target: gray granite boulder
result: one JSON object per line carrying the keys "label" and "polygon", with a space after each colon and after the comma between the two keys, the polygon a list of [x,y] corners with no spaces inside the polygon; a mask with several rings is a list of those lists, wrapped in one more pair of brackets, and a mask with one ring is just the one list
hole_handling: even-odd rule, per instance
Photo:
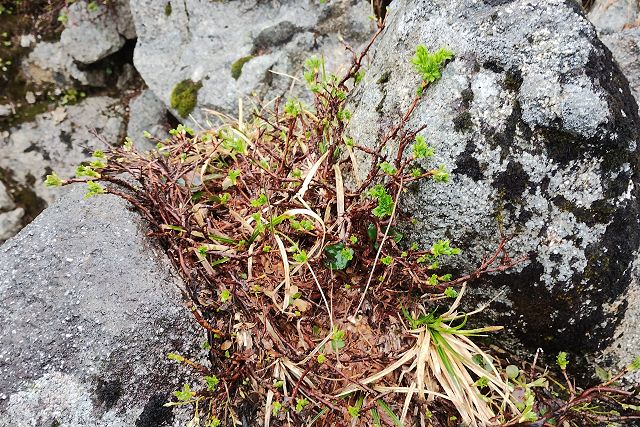
{"label": "gray granite boulder", "polygon": [[193,378],[193,373],[168,360],[167,353],[176,352],[199,360],[204,334],[184,305],[180,290],[181,282],[172,271],[169,261],[158,246],[144,237],[147,230],[137,214],[124,202],[112,195],[83,199],[84,188],[77,187],[62,197],[16,236],[0,247],[0,366],[0,426],[132,427],[185,426],[190,408],[175,411],[161,406],[171,398],[171,393]]}
{"label": "gray granite boulder", "polygon": [[129,106],[129,118],[127,126],[127,135],[132,138],[138,148],[143,149],[153,149],[156,145],[151,141],[144,137],[144,131],[148,132],[157,139],[163,139],[169,136],[167,129],[167,109],[163,102],[157,98],[151,90],[146,89],[130,101]]}
{"label": "gray granite boulder", "polygon": [[63,46],[60,42],[50,42],[40,41],[24,60],[21,65],[22,71],[27,78],[34,83],[39,85],[41,84],[52,83],[60,87],[72,86],[78,84],[87,86],[102,87],[106,84],[106,75],[104,70],[96,69],[80,69],[71,55]]}
{"label": "gray granite boulder", "polygon": [[[455,58],[445,69],[442,80],[427,90],[407,128],[427,127],[421,133],[436,150],[434,164],[445,164],[453,173],[449,184],[425,183],[410,187],[404,198],[406,226],[413,240],[426,248],[439,238],[448,238],[464,252],[444,268],[457,273],[473,271],[484,255],[496,249],[501,233],[516,235],[509,247],[512,256],[529,255],[529,262],[505,274],[495,275],[471,287],[477,298],[487,300],[503,292],[493,306],[493,321],[507,326],[507,332],[530,350],[540,347],[552,353],[563,349],[578,355],[589,355],[611,344],[614,331],[628,309],[626,298],[640,241],[638,198],[638,108],[625,77],[576,5],[560,0],[472,1],[399,0],[392,4],[388,26],[374,52],[365,80],[351,96],[353,116],[348,130],[357,143],[372,146],[389,127],[397,122],[411,102],[420,80],[409,61],[420,43],[432,50],[444,46],[455,52]],[[640,327],[625,332],[638,337]],[[360,159],[364,164],[372,160],[363,154]]]}
{"label": "gray granite boulder", "polygon": [[44,187],[43,180],[49,172],[55,171],[61,176],[74,176],[76,167],[83,161],[88,160],[95,149],[104,149],[105,145],[91,132],[95,130],[99,136],[110,143],[118,143],[124,135],[124,109],[120,104],[120,100],[108,97],[90,97],[78,104],[65,107],[61,106],[54,110],[37,116],[33,122],[28,122],[11,129],[5,134],[0,134],[0,168],[14,191],[18,188],[28,188],[36,198],[50,204],[58,194],[57,190]]}
{"label": "gray granite boulder", "polygon": [[290,0],[271,2],[251,0],[231,1],[187,0],[183,1],[149,0],[131,0],[130,4],[138,36],[134,57],[135,66],[151,90],[170,108],[172,91],[181,81],[190,80],[201,86],[197,93],[197,104],[193,114],[203,124],[204,108],[237,114],[238,98],[256,96],[268,100],[277,95],[285,94],[293,87],[293,95],[300,95],[302,86],[300,79],[303,62],[313,54],[324,55],[330,70],[349,63],[350,58],[340,41],[341,37],[356,47],[369,39],[376,25],[368,18],[372,14],[369,0],[340,0],[327,2]]}
{"label": "gray granite boulder", "polygon": [[589,20],[603,33],[614,33],[622,30],[626,27],[635,25],[640,17],[640,6],[637,0],[595,0],[588,14]]}
{"label": "gray granite boulder", "polygon": [[24,215],[24,208],[19,207],[6,211],[0,210],[0,244],[17,233],[20,229],[22,227]]}
{"label": "gray granite boulder", "polygon": [[124,44],[126,39],[135,39],[135,30],[128,4],[128,0],[121,0],[112,6],[101,5],[97,2],[76,2],[67,7],[67,21],[60,38],[61,43],[65,50],[77,61],[83,64],[91,64],[119,50]]}
{"label": "gray granite boulder", "polygon": [[[37,84],[52,83],[60,87],[66,87],[79,85],[97,87],[103,87],[107,84],[108,74],[105,67],[87,67],[88,64],[92,64],[120,50],[127,40],[135,39],[136,35],[128,0],[119,0],[105,5],[99,2],[85,2],[79,1],[71,4],[61,12],[67,15],[65,26],[58,42],[40,41],[22,62],[22,71],[29,80]],[[35,43],[35,38],[31,38],[25,48]]]}
{"label": "gray granite boulder", "polygon": [[629,81],[631,89],[637,101],[640,101],[640,27],[628,29],[618,32],[601,36],[602,40],[611,51],[615,60]]}

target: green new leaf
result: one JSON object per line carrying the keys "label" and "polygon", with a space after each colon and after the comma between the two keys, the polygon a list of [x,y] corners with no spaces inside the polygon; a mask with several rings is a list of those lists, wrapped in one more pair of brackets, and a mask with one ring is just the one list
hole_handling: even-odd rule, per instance
{"label": "green new leaf", "polygon": [[426,143],[424,136],[416,135],[416,140],[413,147],[413,154],[415,159],[419,159],[431,157],[435,154],[434,149]]}
{"label": "green new leaf", "polygon": [[223,303],[227,301],[231,298],[231,294],[229,290],[225,289],[221,290],[219,296],[221,302]]}
{"label": "green new leaf", "polygon": [[438,257],[443,255],[452,256],[460,254],[461,250],[458,248],[454,248],[450,247],[450,240],[440,240],[432,246],[431,250],[433,257]]}
{"label": "green new leaf", "polygon": [[394,203],[392,197],[387,192],[386,188],[379,184],[369,190],[369,195],[374,198],[378,201],[378,205],[372,210],[372,214],[379,218],[383,218],[389,216],[393,213]]}
{"label": "green new leaf", "polygon": [[99,178],[100,174],[93,170],[91,166],[89,166],[79,165],[76,169],[76,177],[80,178],[81,177]]}
{"label": "green new leaf", "polygon": [[219,379],[214,375],[212,376],[204,376],[205,382],[206,380],[208,390],[210,391],[214,391],[216,390],[219,383]]}
{"label": "green new leaf", "polygon": [[104,194],[107,190],[99,184],[92,181],[87,181],[87,192],[84,197],[84,198],[88,198],[99,194]]}
{"label": "green new leaf", "polygon": [[458,292],[454,289],[451,287],[447,287],[444,292],[445,296],[449,297],[447,298],[453,298],[451,299],[457,298],[458,294]]}
{"label": "green new leaf", "polygon": [[180,356],[179,354],[173,353],[169,353],[168,352],[167,357],[169,360],[173,360],[181,363],[185,361],[184,357]]}
{"label": "green new leaf", "polygon": [[325,247],[325,253],[327,257],[327,264],[330,269],[335,270],[343,270],[347,267],[349,263],[353,258],[354,253],[353,249],[345,247],[343,243],[337,243],[337,244]]}
{"label": "green new leaf", "polygon": [[637,356],[627,368],[629,372],[635,371],[636,370],[640,370],[640,355],[638,358]]}
{"label": "green new leaf", "polygon": [[308,259],[308,257],[306,251],[303,250],[298,252],[293,255],[294,260],[300,263],[305,263]]}
{"label": "green new leaf", "polygon": [[393,257],[392,257],[388,255],[380,259],[381,263],[388,266],[393,262]]}
{"label": "green new leaf", "polygon": [[568,363],[567,357],[567,353],[565,352],[561,352],[557,355],[556,360],[556,362],[559,367],[563,370],[565,370],[569,362]]}
{"label": "green new leaf", "polygon": [[125,151],[131,151],[133,148],[133,141],[130,137],[126,137],[123,145]]}
{"label": "green new leaf", "polygon": [[296,412],[300,412],[308,405],[309,401],[305,398],[299,398],[297,399],[296,400],[296,406],[295,408]]}
{"label": "green new leaf", "polygon": [[256,199],[251,201],[251,205],[254,207],[260,207],[265,205],[268,201],[267,196],[263,193]]}
{"label": "green new leaf", "polygon": [[358,418],[360,415],[360,408],[352,406],[348,406],[348,411],[349,415],[353,418]]}
{"label": "green new leaf", "polygon": [[237,179],[241,174],[240,170],[236,169],[231,169],[230,171],[229,169],[228,175],[233,184],[235,185],[237,181]]}
{"label": "green new leaf", "polygon": [[431,83],[441,78],[441,71],[445,62],[453,58],[453,52],[443,48],[440,49],[434,53],[430,53],[424,45],[418,45],[416,48],[416,52],[411,61],[417,71],[421,76],[423,81],[427,83]]}
{"label": "green new leaf", "polygon": [[297,101],[293,99],[289,99],[286,103],[284,109],[285,109],[285,113],[292,117],[296,117],[301,113],[302,109],[299,101]]}
{"label": "green new leaf", "polygon": [[91,162],[90,163],[90,167],[94,169],[102,169],[106,167],[107,165],[107,163],[99,159]]}
{"label": "green new leaf", "polygon": [[334,331],[332,335],[331,346],[333,350],[339,350],[345,347],[345,345],[346,345],[344,340],[345,336],[345,332],[341,330],[338,329]]}
{"label": "green new leaf", "polygon": [[520,372],[519,368],[517,366],[513,365],[508,365],[505,370],[506,374],[509,379],[515,379],[519,376]]}
{"label": "green new leaf", "polygon": [[182,390],[174,391],[173,393],[179,401],[187,401],[194,397],[195,396],[195,392],[191,391],[190,387],[188,384],[184,384]]}
{"label": "green new leaf", "polygon": [[47,175],[45,182],[46,187],[58,187],[62,185],[63,183],[62,179],[54,172],[51,173],[53,174]]}
{"label": "green new leaf", "polygon": [[272,403],[272,416],[277,416],[277,415],[280,411],[282,407],[282,403],[276,401]]}
{"label": "green new leaf", "polygon": [[449,174],[446,170],[445,166],[444,165],[440,165],[438,169],[434,172],[433,176],[432,176],[434,181],[437,182],[445,183],[449,181]]}
{"label": "green new leaf", "polygon": [[391,175],[395,175],[397,171],[397,169],[388,162],[384,162],[379,165],[379,166],[382,171],[386,174]]}

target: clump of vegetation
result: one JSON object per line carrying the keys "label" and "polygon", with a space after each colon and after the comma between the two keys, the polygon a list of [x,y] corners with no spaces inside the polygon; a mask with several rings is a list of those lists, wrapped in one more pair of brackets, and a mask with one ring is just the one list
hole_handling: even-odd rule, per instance
{"label": "clump of vegetation", "polygon": [[188,116],[194,109],[197,103],[197,93],[202,86],[202,82],[193,82],[192,80],[187,79],[176,84],[172,91],[170,98],[170,106],[175,109],[180,116],[184,118]]}
{"label": "clump of vegetation", "polygon": [[[155,235],[161,237],[171,258],[189,286],[191,312],[208,334],[209,367],[174,353],[168,358],[192,368],[199,377],[175,392],[169,406],[194,405],[193,425],[340,425],[456,425],[458,421],[470,426],[543,424],[556,425],[574,420],[593,420],[603,416],[625,419],[638,408],[635,395],[612,386],[622,375],[640,367],[640,360],[604,385],[608,388],[580,392],[569,382],[552,395],[549,375],[536,371],[536,360],[529,366],[503,365],[499,356],[481,348],[473,339],[495,331],[500,327],[466,327],[467,319],[481,310],[466,314],[459,309],[468,281],[490,272],[504,271],[525,260],[509,258],[505,241],[472,273],[455,279],[442,270],[448,259],[461,251],[445,239],[421,248],[400,232],[402,194],[419,180],[448,181],[446,167],[430,163],[435,151],[421,133],[425,126],[409,128],[409,119],[428,86],[437,82],[453,54],[444,48],[434,53],[419,45],[412,60],[418,74],[416,95],[398,122],[371,148],[348,135],[349,110],[346,101],[349,89],[363,80],[362,61],[383,26],[342,78],[326,72],[322,58],[310,58],[305,65],[304,78],[315,99],[312,107],[297,100],[275,101],[269,109],[256,110],[251,117],[232,119],[221,115],[221,126],[197,132],[181,124],[150,154],[138,152],[129,137],[122,146],[94,152],[92,160],[78,168],[75,178],[63,179],[52,173],[46,180],[51,187],[86,181],[89,196],[111,192],[131,202],[149,222]],[[367,171],[356,159],[359,151],[375,160]],[[557,358],[561,370],[566,369],[567,358]],[[355,183],[345,186],[346,173]]]}
{"label": "clump of vegetation", "polygon": [[234,61],[232,65],[231,66],[231,76],[236,80],[238,80],[241,76],[244,65],[254,57],[253,55],[249,55],[238,59],[238,60]]}

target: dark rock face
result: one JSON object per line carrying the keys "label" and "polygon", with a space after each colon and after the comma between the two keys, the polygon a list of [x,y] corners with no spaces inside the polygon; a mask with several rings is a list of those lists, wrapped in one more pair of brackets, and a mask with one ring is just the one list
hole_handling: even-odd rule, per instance
{"label": "dark rock face", "polygon": [[627,81],[589,23],[572,3],[559,0],[498,2],[403,0],[394,3],[388,25],[375,53],[365,81],[353,95],[350,134],[359,143],[373,146],[382,132],[399,119],[408,106],[420,81],[409,61],[419,43],[433,50],[446,45],[456,54],[438,83],[428,88],[408,127],[428,126],[422,133],[436,150],[435,164],[443,163],[454,172],[450,184],[425,183],[409,189],[404,201],[406,212],[418,222],[412,229],[412,238],[425,248],[440,238],[448,238],[464,250],[463,255],[446,267],[458,272],[472,271],[484,255],[494,250],[502,232],[516,235],[509,247],[512,256],[529,255],[530,262],[505,274],[488,278],[484,285],[474,284],[475,295],[489,299],[503,291],[494,307],[493,320],[508,327],[509,333],[530,349],[565,350],[585,355],[606,347],[626,309],[624,297],[632,280],[632,267],[640,241],[638,197],[638,108]]}
{"label": "dark rock face", "polygon": [[178,286],[181,282],[171,273],[168,259],[144,237],[145,229],[137,215],[113,195],[82,200],[83,189],[75,188],[57,201],[33,222],[0,248],[0,301],[3,308],[0,314],[0,426],[149,426],[185,425],[185,413],[163,407],[173,392],[193,375],[167,359],[167,353],[174,352],[197,358],[197,352],[206,337],[183,304]]}

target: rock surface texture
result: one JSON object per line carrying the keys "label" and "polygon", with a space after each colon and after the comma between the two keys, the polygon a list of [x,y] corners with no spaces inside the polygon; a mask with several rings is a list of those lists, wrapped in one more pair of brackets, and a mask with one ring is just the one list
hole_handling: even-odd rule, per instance
{"label": "rock surface texture", "polygon": [[36,84],[52,83],[63,87],[68,85],[72,85],[76,82],[82,85],[101,87],[105,85],[106,77],[103,70],[81,70],[69,52],[58,42],[39,42],[30,53],[28,57],[22,62],[22,70],[26,77]]}
{"label": "rock surface texture", "polygon": [[165,1],[161,0],[131,0],[131,8],[138,36],[134,57],[136,67],[151,90],[171,108],[171,93],[178,83],[189,80],[202,85],[197,94],[197,104],[192,114],[200,120],[203,116],[202,107],[237,114],[238,98],[256,95],[267,100],[286,93],[293,86],[293,94],[299,94],[302,83],[281,74],[287,74],[299,78],[304,60],[313,54],[324,56],[330,69],[348,63],[349,58],[339,38],[357,46],[369,39],[373,32],[374,26],[368,17],[371,13],[370,1],[337,0],[326,3],[291,0],[272,2],[248,0],[228,2],[213,2],[206,0]]}
{"label": "rock surface texture", "polygon": [[157,98],[151,90],[147,89],[141,93],[130,101],[129,106],[129,118],[127,126],[127,134],[134,142],[138,148],[145,149],[152,149],[156,146],[152,141],[144,137],[144,131],[148,132],[157,139],[163,139],[169,137],[167,130],[167,110],[163,102]]}
{"label": "rock surface texture", "polygon": [[136,34],[127,0],[119,0],[115,6],[108,7],[94,2],[95,8],[90,7],[90,3],[78,2],[71,4],[68,8],[68,15],[64,30],[61,35],[60,42],[65,49],[74,59],[83,64],[91,64],[119,50],[124,44],[126,39],[135,38]]}
{"label": "rock surface texture", "polygon": [[[638,0],[629,0],[616,2],[597,0],[588,16],[599,32],[601,40],[611,51],[615,60],[629,81],[631,89],[637,102],[640,102],[640,27],[640,10]],[[606,364],[610,361],[618,361],[620,369],[633,358],[635,351],[640,348],[640,334],[637,332],[640,324],[640,257],[637,257],[634,265],[632,282],[624,296],[627,307],[623,317],[615,329],[613,342],[600,356],[596,362]],[[633,381],[640,384],[640,373],[634,373]]]}
{"label": "rock surface texture", "polygon": [[76,167],[82,162],[88,160],[95,149],[104,149],[105,145],[91,131],[95,129],[99,137],[111,143],[116,143],[123,137],[124,131],[123,108],[117,99],[106,97],[91,97],[76,105],[58,108],[50,112],[37,116],[34,122],[29,122],[0,135],[0,169],[7,180],[11,182],[14,191],[27,189],[39,200],[49,203],[58,195],[58,191],[45,187],[43,181],[48,173],[54,171],[62,177],[74,177]]}
{"label": "rock surface texture", "polygon": [[91,9],[86,2],[76,2],[68,6],[65,27],[61,34],[59,42],[38,42],[22,64],[22,71],[29,80],[36,84],[53,83],[63,88],[77,84],[87,86],[104,87],[108,78],[108,74],[104,67],[87,67],[120,50],[127,40],[135,39],[136,35],[128,0],[119,0],[108,7],[91,2],[97,6]]}
{"label": "rock surface texture", "polygon": [[24,214],[24,209],[20,208],[17,208],[5,185],[0,181],[0,244],[13,235],[20,229],[22,218]]}
{"label": "rock surface texture", "polygon": [[408,126],[409,130],[428,125],[421,133],[436,150],[435,164],[444,163],[453,173],[449,184],[426,183],[409,189],[403,204],[417,223],[416,227],[407,223],[413,239],[426,248],[439,238],[448,237],[465,252],[446,267],[458,272],[471,272],[497,246],[501,232],[516,235],[509,247],[512,256],[529,255],[529,262],[503,275],[488,278],[486,286],[473,285],[479,295],[492,298],[502,289],[493,317],[531,350],[540,347],[552,353],[560,350],[589,354],[608,345],[627,309],[626,294],[632,280],[631,270],[640,242],[638,199],[638,108],[625,79],[591,25],[571,2],[556,0],[471,1],[399,0],[392,5],[388,26],[372,56],[373,62],[364,81],[353,94],[350,133],[358,143],[371,145],[402,116],[414,96],[419,80],[409,61],[419,43],[433,50],[446,45],[455,53],[455,59],[445,69],[442,80],[428,89]]}
{"label": "rock surface texture", "polygon": [[640,6],[637,0],[596,0],[593,4],[588,14],[588,18],[602,33],[614,33],[639,23]]}
{"label": "rock surface texture", "polygon": [[138,217],[124,202],[113,196],[103,196],[86,200],[82,199],[83,189],[78,187],[59,199],[31,224],[0,248],[0,370],[0,426],[132,427],[185,426],[186,414],[162,406],[191,374],[167,359],[167,352],[177,352],[197,359],[197,351],[205,337],[183,303],[176,278],[169,270],[169,262],[160,249],[145,239],[145,228]]}
{"label": "rock surface texture", "polygon": [[614,58],[629,81],[633,93],[637,101],[640,102],[640,26],[635,28],[627,29],[611,34],[602,34],[601,39],[610,50]]}

